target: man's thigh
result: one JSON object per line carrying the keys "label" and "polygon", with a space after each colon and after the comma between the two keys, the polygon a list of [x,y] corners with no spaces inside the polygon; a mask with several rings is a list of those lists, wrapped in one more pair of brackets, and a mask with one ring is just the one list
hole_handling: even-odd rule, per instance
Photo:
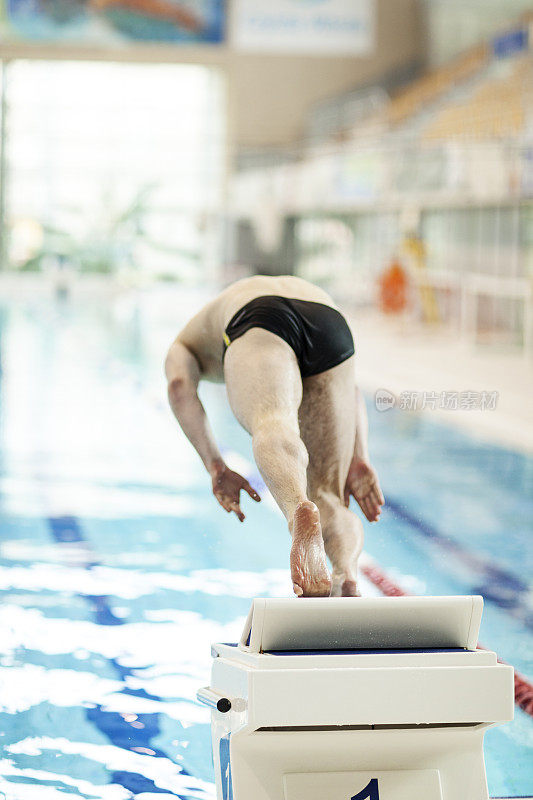
{"label": "man's thigh", "polygon": [[253,328],[231,343],[226,352],[224,363],[224,373],[229,402],[236,418],[250,434],[258,423],[270,414],[274,415],[285,414],[297,421],[297,414],[302,398],[302,382],[296,357],[293,350],[284,340],[268,331],[258,328]]}
{"label": "man's thigh", "polygon": [[355,388],[354,359],[352,357],[339,365],[323,373],[305,378],[303,382],[303,397],[299,412],[299,420],[301,436],[309,454],[308,479],[308,490],[311,500],[321,492],[333,493],[342,498],[345,481],[354,450],[355,436]]}

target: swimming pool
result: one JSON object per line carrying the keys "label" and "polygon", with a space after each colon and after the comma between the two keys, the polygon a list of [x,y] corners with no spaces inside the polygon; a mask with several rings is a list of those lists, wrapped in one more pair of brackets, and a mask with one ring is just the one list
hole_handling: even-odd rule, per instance
{"label": "swimming pool", "polygon": [[[29,300],[0,307],[0,543],[1,636],[0,789],[8,800],[54,799],[69,795],[106,800],[167,795],[188,800],[214,797],[207,712],[194,702],[196,688],[209,682],[211,640],[236,640],[253,595],[285,596],[292,592],[287,569],[288,540],[282,517],[267,496],[259,507],[245,500],[247,519],[243,525],[217,507],[199,460],[176,429],[165,404],[161,362],[166,346],[199,297],[185,294],[171,306],[161,294],[123,297],[110,303]],[[533,519],[533,459],[483,443],[429,420],[394,411],[380,413],[370,408],[371,448],[388,503],[379,526],[366,525],[366,551],[404,587],[417,594],[483,593],[486,600],[481,641],[526,675],[533,676],[531,592],[524,580],[531,572],[531,546],[527,547]],[[514,722],[486,734],[488,786],[493,796],[522,796],[532,792],[533,720],[517,708]],[[247,436],[229,414],[222,387],[208,386],[202,391],[217,437],[228,458],[262,491]]]}

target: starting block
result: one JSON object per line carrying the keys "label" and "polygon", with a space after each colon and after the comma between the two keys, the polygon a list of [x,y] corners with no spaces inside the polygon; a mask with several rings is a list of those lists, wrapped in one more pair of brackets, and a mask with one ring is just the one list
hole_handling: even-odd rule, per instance
{"label": "starting block", "polygon": [[197,698],[212,709],[212,738],[217,800],[488,800],[483,753],[483,734],[489,726],[511,720],[514,712],[513,668],[497,662],[496,653],[476,649],[483,602],[479,596],[443,597],[254,599],[239,644],[214,644],[211,686],[198,690]]}

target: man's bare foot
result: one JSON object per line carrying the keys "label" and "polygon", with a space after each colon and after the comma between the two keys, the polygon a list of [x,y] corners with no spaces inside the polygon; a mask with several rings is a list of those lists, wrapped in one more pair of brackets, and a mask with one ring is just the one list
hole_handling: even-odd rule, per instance
{"label": "man's bare foot", "polygon": [[297,596],[310,597],[326,597],[330,595],[331,581],[327,565],[318,509],[315,504],[310,501],[304,501],[298,505],[290,526],[293,541],[290,556],[291,575],[293,583],[293,590]]}
{"label": "man's bare foot", "polygon": [[354,497],[360,506],[367,519],[371,522],[378,521],[381,511],[381,507],[385,501],[380,487],[378,478],[376,473],[369,463],[360,459],[354,459],[351,463],[346,481],[344,492],[344,496],[345,506],[349,505],[350,494]]}
{"label": "man's bare foot", "polygon": [[348,578],[344,575],[337,576],[333,573],[332,580],[332,585],[330,595],[330,597],[359,597],[361,596],[357,586],[356,580],[352,577]]}

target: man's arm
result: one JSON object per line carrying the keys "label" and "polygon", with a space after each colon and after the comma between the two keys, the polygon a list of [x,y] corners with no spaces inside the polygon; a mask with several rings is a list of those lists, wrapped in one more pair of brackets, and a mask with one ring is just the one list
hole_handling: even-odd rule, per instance
{"label": "man's arm", "polygon": [[176,340],[169,349],[165,364],[165,369],[168,385],[168,397],[171,408],[183,431],[200,456],[212,479],[213,492],[219,502],[227,512],[234,511],[240,520],[244,521],[244,515],[240,507],[240,490],[244,489],[254,500],[259,501],[259,496],[244,478],[228,468],[224,462],[216,443],[203,406],[198,396],[197,390],[201,375],[199,364],[193,353],[180,341]]}
{"label": "man's arm", "polygon": [[188,348],[177,340],[170,347],[165,364],[165,371],[167,379],[168,397],[171,408],[183,431],[200,456],[207,470],[211,475],[217,463],[222,463],[222,457],[218,449],[203,406],[198,396],[197,390],[201,375],[198,361]]}
{"label": "man's arm", "polygon": [[377,475],[370,463],[368,449],[368,420],[364,398],[360,390],[356,386],[356,402],[355,406],[356,420],[356,426],[354,452],[347,476],[344,492],[345,505],[349,506],[350,494],[354,497],[369,521],[378,521],[382,506],[385,501],[379,483]]}

